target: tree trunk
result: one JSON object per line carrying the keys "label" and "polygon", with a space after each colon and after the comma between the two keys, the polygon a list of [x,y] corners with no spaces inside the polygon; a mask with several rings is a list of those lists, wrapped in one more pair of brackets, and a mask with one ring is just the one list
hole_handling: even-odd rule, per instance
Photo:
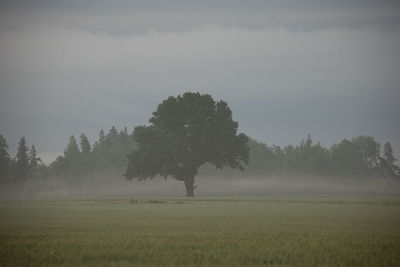
{"label": "tree trunk", "polygon": [[187,197],[193,197],[194,195],[194,179],[190,179],[190,178],[185,180],[186,194]]}

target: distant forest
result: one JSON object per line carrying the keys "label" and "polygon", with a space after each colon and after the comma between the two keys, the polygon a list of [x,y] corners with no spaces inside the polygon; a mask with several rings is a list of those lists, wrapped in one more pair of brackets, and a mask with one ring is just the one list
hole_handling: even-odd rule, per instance
{"label": "distant forest", "polygon": [[[262,176],[274,175],[278,176],[297,175],[311,175],[326,176],[331,178],[338,177],[388,177],[400,179],[400,169],[396,162],[391,145],[388,141],[382,146],[371,136],[359,136],[349,140],[345,139],[329,148],[322,147],[319,142],[314,143],[310,135],[299,144],[282,147],[274,145],[270,146],[249,138],[250,158],[250,163],[245,170],[246,175]],[[127,127],[118,131],[114,126],[106,133],[101,129],[98,140],[91,144],[86,135],[81,133],[78,140],[73,136],[71,136],[63,154],[57,157],[55,161],[48,165],[44,164],[38,156],[35,146],[28,146],[24,137],[20,139],[15,157],[11,157],[8,152],[8,145],[4,137],[0,134],[0,183],[3,190],[21,190],[34,181],[50,181],[55,179],[67,185],[81,185],[87,176],[96,179],[96,174],[105,173],[113,174],[113,179],[126,179],[122,176],[127,164],[127,155],[136,147],[133,138],[133,133],[128,133]],[[209,176],[217,176],[222,175],[220,170],[217,170],[210,165],[206,165],[200,169],[200,175]],[[230,175],[240,175],[240,171],[227,170],[221,172]]]}

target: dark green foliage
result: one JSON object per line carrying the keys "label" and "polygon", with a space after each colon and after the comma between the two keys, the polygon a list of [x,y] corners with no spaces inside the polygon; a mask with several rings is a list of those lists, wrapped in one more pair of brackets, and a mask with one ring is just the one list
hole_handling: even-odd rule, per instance
{"label": "dark green foliage", "polygon": [[39,162],[41,161],[40,158],[37,157],[37,154],[36,149],[34,145],[32,145],[30,150],[29,153],[29,164],[32,169],[36,169],[38,165]]}
{"label": "dark green foliage", "polygon": [[226,166],[243,170],[243,164],[247,164],[249,160],[249,149],[247,145],[248,139],[244,134],[237,134],[238,123],[232,120],[232,112],[225,101],[215,102],[210,95],[197,93],[187,93],[174,97],[169,97],[160,104],[149,121],[152,125],[135,127],[134,138],[139,147],[129,157],[129,163],[124,176],[128,179],[136,178],[143,179],[160,175],[165,177],[170,176],[184,182],[187,190],[187,196],[193,196],[194,178],[200,166],[208,162],[220,169]]}
{"label": "dark green foliage", "polygon": [[23,185],[30,177],[30,166],[29,161],[28,148],[26,144],[25,137],[22,137],[19,142],[18,144],[17,153],[14,162],[13,170],[14,176],[14,181],[18,184]]}
{"label": "dark green foliage", "polygon": [[135,128],[134,134],[129,134],[126,127],[118,131],[114,125],[105,136],[103,129],[99,134],[99,139],[91,145],[85,134],[80,134],[80,149],[74,136],[71,136],[63,155],[59,156],[49,167],[43,164],[37,154],[35,146],[28,150],[24,137],[19,141],[17,155],[11,160],[7,150],[8,146],[4,137],[0,134],[0,179],[2,193],[14,190],[20,190],[29,179],[49,179],[54,178],[83,187],[85,179],[96,180],[103,173],[107,173],[109,177],[120,177],[126,167],[125,177],[131,179],[135,177],[141,179],[157,175],[170,176],[185,183],[188,195],[192,194],[195,187],[194,178],[199,171],[199,166],[203,166],[199,173],[204,176],[239,176],[238,172],[226,169],[221,173],[216,173],[215,167],[221,170],[225,165],[237,169],[243,169],[243,165],[249,161],[245,175],[265,177],[269,175],[285,176],[300,175],[313,175],[333,177],[383,177],[400,178],[400,169],[396,162],[391,144],[385,142],[382,152],[380,144],[371,136],[362,136],[343,140],[327,149],[312,140],[310,135],[298,145],[290,145],[283,147],[274,145],[270,146],[248,138],[243,134],[237,134],[237,122],[233,121],[231,111],[224,101],[216,102],[208,95],[188,93],[175,98],[171,97],[161,103],[150,120],[151,126],[140,126]]}
{"label": "dark green foliage", "polygon": [[50,166],[51,172],[55,175],[62,177],[66,182],[74,184],[82,184],[86,176],[93,176],[94,173],[106,170],[115,170],[115,173],[121,174],[123,168],[127,163],[127,155],[133,150],[133,140],[132,135],[128,135],[126,127],[118,133],[114,125],[106,136],[103,130],[100,131],[99,140],[95,142],[92,148],[86,135],[82,133],[80,136],[80,150],[75,139],[72,135],[67,147],[64,151],[64,155],[58,157]]}
{"label": "dark green foliage", "polygon": [[36,148],[32,145],[30,151],[23,136],[18,143],[18,146],[16,155],[11,161],[6,150],[8,146],[2,136],[0,136],[0,154],[2,163],[8,163],[3,165],[4,169],[2,170],[1,177],[0,198],[3,199],[19,197],[23,196],[24,188],[27,182],[33,179],[42,179],[48,177],[49,171],[48,167],[42,163],[41,159],[37,155]]}
{"label": "dark green foliage", "polygon": [[82,133],[80,136],[80,145],[82,154],[86,157],[89,156],[89,155],[91,151],[91,146],[89,141],[85,134]]}
{"label": "dark green foliage", "polygon": [[101,129],[99,133],[99,141],[97,142],[102,143],[106,140],[104,139],[106,139],[103,129]]}
{"label": "dark green foliage", "polygon": [[116,138],[118,136],[118,132],[115,127],[116,126],[112,126],[112,128],[111,128],[107,137],[107,138],[111,140],[112,139]]}
{"label": "dark green foliage", "polygon": [[67,157],[73,157],[77,155],[80,151],[78,145],[74,136],[72,135],[70,138],[69,143],[64,151],[64,156]]}
{"label": "dark green foliage", "polygon": [[272,147],[269,147],[265,144],[256,141],[250,138],[248,144],[249,145],[250,157],[250,166],[249,168],[253,169],[261,174],[266,171],[275,172],[279,171],[279,164],[280,160],[278,159],[278,155],[274,152]]}
{"label": "dark green foliage", "polygon": [[397,161],[394,157],[393,154],[393,150],[391,144],[388,142],[387,141],[384,145],[383,150],[383,157],[386,161],[387,163],[392,165],[396,163],[394,162]]}
{"label": "dark green foliage", "polygon": [[[185,182],[185,174],[191,174],[193,178],[197,171],[193,169],[201,163],[200,159],[206,155],[208,151],[213,152],[213,146],[217,146],[217,141],[209,145],[207,149],[201,150],[201,130],[194,125],[189,127],[190,123],[185,123],[183,127],[172,128],[165,143],[160,133],[166,134],[166,130],[158,126],[159,121],[155,124],[147,127],[141,126],[135,128],[134,134],[128,134],[126,127],[119,131],[113,126],[106,136],[100,133],[99,140],[95,141],[92,149],[84,149],[83,140],[87,139],[84,134],[81,135],[81,151],[76,143],[75,138],[71,137],[64,154],[56,159],[48,168],[39,162],[39,166],[26,177],[39,178],[52,177],[56,176],[63,179],[68,183],[74,184],[81,188],[87,179],[95,180],[100,178],[102,173],[108,173],[109,177],[119,177],[128,163],[127,155],[131,154],[128,159],[141,162],[140,168],[135,166],[129,170],[131,177],[142,179],[160,174],[164,176],[169,172],[175,172],[171,176]],[[314,175],[331,177],[357,177],[361,179],[368,176],[381,177],[400,177],[400,170],[396,163],[390,143],[384,144],[381,158],[379,149],[380,145],[371,137],[363,136],[349,140],[345,139],[327,149],[316,143],[309,136],[297,145],[289,145],[282,148],[278,146],[269,146],[251,139],[248,140],[250,165],[246,167],[245,175],[265,177],[269,175],[280,176]],[[201,175],[213,177],[218,176],[229,177],[242,175],[232,170],[225,169],[222,173],[216,172],[215,167],[219,168],[230,161],[212,157],[199,171]],[[378,153],[373,149],[364,149],[367,147],[378,148]],[[194,149],[200,150],[200,154],[196,156]],[[190,180],[195,189],[194,179]],[[221,138],[218,142],[227,142]],[[206,135],[210,140],[213,135]],[[175,156],[179,151],[182,155]],[[227,128],[233,131],[235,127]],[[172,135],[174,130],[177,137]],[[88,148],[91,144],[87,140]],[[183,164],[190,164],[186,168]],[[143,153],[135,153],[141,150]],[[14,159],[14,171],[16,165]]]}
{"label": "dark green foliage", "polygon": [[398,160],[394,158],[393,154],[393,150],[391,144],[388,142],[384,144],[383,151],[383,158],[379,159],[381,160],[381,164],[380,164],[384,174],[388,177],[400,177],[400,168],[394,163]]}
{"label": "dark green foliage", "polygon": [[51,166],[56,175],[57,174],[68,178],[67,180],[73,183],[81,181],[81,177],[84,173],[86,169],[86,165],[84,161],[84,157],[80,151],[78,145],[74,136],[71,136],[68,144],[65,150],[63,156],[58,156],[55,162],[52,163]]}
{"label": "dark green foliage", "polygon": [[132,150],[134,146],[133,141],[132,135],[129,135],[126,127],[118,133],[114,125],[110,130],[106,137],[103,133],[105,133],[101,130],[98,141],[93,145],[93,149],[92,156],[95,165],[99,167],[111,169],[122,169],[127,163],[127,156]]}
{"label": "dark green foliage", "polygon": [[379,164],[380,150],[380,143],[376,142],[374,138],[369,136],[360,136],[352,139],[352,143],[357,147],[361,154],[362,160],[363,163],[365,168],[372,169],[377,168]]}
{"label": "dark green foliage", "polygon": [[310,135],[297,146],[289,145],[282,149],[278,146],[272,146],[270,147],[265,144],[250,140],[249,144],[250,148],[250,166],[247,170],[247,173],[262,174],[308,174],[332,176],[345,176],[352,177],[373,176],[400,177],[400,170],[398,166],[394,164],[396,160],[393,155],[390,143],[385,144],[383,152],[383,157],[380,157],[380,144],[375,141],[374,138],[367,136],[354,137],[351,141],[346,139],[339,143],[334,145],[329,149],[322,147],[319,143],[314,144]]}
{"label": "dark green foliage", "polygon": [[41,158],[37,156],[36,148],[33,144],[29,152],[29,165],[30,169],[29,171],[30,173],[29,178],[32,179],[44,179],[48,177],[49,173],[49,168],[42,162]]}
{"label": "dark green foliage", "polygon": [[344,139],[341,143],[333,145],[331,148],[332,159],[335,165],[335,170],[337,174],[350,175],[354,176],[355,175],[360,175],[364,169],[365,164],[363,164],[363,158],[362,153],[359,149],[359,147],[352,142],[346,139]]}
{"label": "dark green foliage", "polygon": [[10,166],[10,157],[7,150],[9,146],[8,145],[5,138],[1,135],[0,136],[0,185],[1,183],[5,183],[9,180]]}

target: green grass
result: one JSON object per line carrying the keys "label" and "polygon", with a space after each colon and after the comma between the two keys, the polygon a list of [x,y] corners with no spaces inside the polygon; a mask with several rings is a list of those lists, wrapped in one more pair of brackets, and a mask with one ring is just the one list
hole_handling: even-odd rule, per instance
{"label": "green grass", "polygon": [[42,201],[0,202],[0,266],[124,266],[128,265],[143,266],[235,266],[248,265],[252,266],[275,265],[318,266],[400,266],[400,197],[320,195],[270,195],[255,197],[220,197],[187,199],[183,198],[70,201]]}

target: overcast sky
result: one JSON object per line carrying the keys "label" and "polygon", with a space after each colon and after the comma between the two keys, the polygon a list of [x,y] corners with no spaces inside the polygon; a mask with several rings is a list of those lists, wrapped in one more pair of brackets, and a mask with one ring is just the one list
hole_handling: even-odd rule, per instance
{"label": "overcast sky", "polygon": [[314,140],[326,146],[360,135],[371,135],[381,142],[391,141],[399,155],[400,145],[400,1],[334,1],[318,0],[238,1],[148,1],[62,1],[51,0],[47,1],[0,1],[0,134],[4,135],[14,155],[18,139],[24,135],[29,145],[34,144],[40,156],[48,163],[63,152],[70,135],[87,134],[93,143],[102,127],[107,131],[114,124],[118,129],[127,126],[130,131],[137,125],[146,124],[157,104],[168,96],[190,91],[209,93],[217,100],[222,99],[228,102],[241,131],[260,141],[277,145],[297,144],[310,133]]}

